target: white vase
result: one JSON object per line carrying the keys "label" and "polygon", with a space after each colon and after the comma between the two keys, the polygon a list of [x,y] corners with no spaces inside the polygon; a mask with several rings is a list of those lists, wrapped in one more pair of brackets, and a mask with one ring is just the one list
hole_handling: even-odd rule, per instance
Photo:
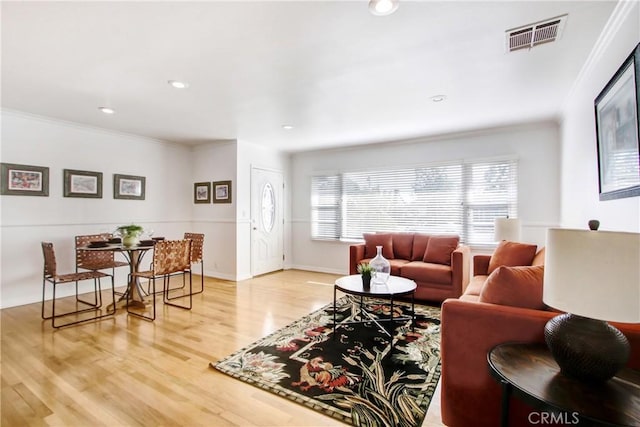
{"label": "white vase", "polygon": [[125,247],[135,246],[138,245],[139,241],[139,236],[136,234],[131,234],[127,235],[123,235],[122,242]]}
{"label": "white vase", "polygon": [[382,256],[382,246],[376,246],[377,251],[377,255],[368,264],[374,269],[375,273],[372,277],[371,282],[373,285],[377,285],[386,284],[390,274],[390,264],[388,260]]}

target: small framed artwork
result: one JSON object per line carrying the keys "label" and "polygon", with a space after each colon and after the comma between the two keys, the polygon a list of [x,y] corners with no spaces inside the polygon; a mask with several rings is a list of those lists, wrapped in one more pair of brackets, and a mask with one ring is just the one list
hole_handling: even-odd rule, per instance
{"label": "small framed artwork", "polygon": [[96,172],[75,170],[63,169],[64,189],[63,196],[66,197],[93,198],[102,198],[102,178],[103,174],[100,172]]}
{"label": "small framed artwork", "polygon": [[228,181],[219,181],[213,182],[213,203],[232,203],[232,184],[230,180]]}
{"label": "small framed artwork", "polygon": [[194,203],[201,204],[207,204],[211,203],[211,183],[209,182],[194,183]]}
{"label": "small framed artwork", "polygon": [[49,196],[49,168],[45,167],[5,163],[0,163],[1,177],[0,190],[0,194],[5,195]]}
{"label": "small framed artwork", "polygon": [[145,200],[145,177],[128,175],[114,174],[114,199]]}
{"label": "small framed artwork", "polygon": [[639,132],[640,126],[639,112],[640,108],[640,45],[639,43],[595,100],[596,128],[598,156],[599,182],[599,200],[609,200],[629,197],[640,196],[640,136]]}

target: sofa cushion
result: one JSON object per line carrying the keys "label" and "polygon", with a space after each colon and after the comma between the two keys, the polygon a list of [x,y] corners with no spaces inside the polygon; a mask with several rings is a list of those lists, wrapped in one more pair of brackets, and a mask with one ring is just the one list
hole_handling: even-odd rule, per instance
{"label": "sofa cushion", "polygon": [[429,240],[424,254],[423,261],[426,262],[440,264],[451,265],[451,255],[458,246],[459,242],[459,236],[432,236]]}
{"label": "sofa cushion", "polygon": [[431,236],[427,234],[419,233],[414,233],[413,246],[411,260],[414,261],[422,261],[427,248],[428,242]]}
{"label": "sofa cushion", "polygon": [[533,259],[536,253],[537,245],[520,243],[502,240],[490,258],[488,272],[490,274],[496,269],[501,266],[530,266]]}
{"label": "sofa cushion", "polygon": [[486,275],[475,275],[470,281],[465,290],[464,295],[470,295],[479,296],[488,276]]}
{"label": "sofa cushion", "polygon": [[479,295],[462,294],[458,299],[463,301],[472,302],[478,302],[479,298]]}
{"label": "sofa cushion", "polygon": [[393,259],[393,252],[392,235],[389,233],[362,233],[365,241],[365,258],[372,258],[377,255],[377,251],[376,246],[382,246],[382,255],[387,259]]}
{"label": "sofa cushion", "polygon": [[404,265],[401,268],[401,276],[419,282],[435,283],[440,284],[451,285],[452,279],[452,271],[450,266],[439,264],[427,263],[420,261],[415,261]]}
{"label": "sofa cushion", "polygon": [[545,257],[545,248],[543,247],[537,252],[532,261],[531,265],[534,266],[540,265],[544,265]]}
{"label": "sofa cushion", "polygon": [[398,232],[400,233],[392,233],[392,241],[394,256],[394,258],[398,259],[411,260],[412,249],[413,245],[414,233]]}
{"label": "sofa cushion", "polygon": [[543,294],[543,286],[544,266],[521,266],[515,267],[501,266],[489,275],[480,293],[479,302],[534,309],[545,309],[545,305],[542,298]]}
{"label": "sofa cushion", "polygon": [[390,259],[392,260],[387,260],[389,261],[391,270],[390,269],[390,274],[396,276],[401,276],[401,268],[405,265],[411,262],[405,259]]}

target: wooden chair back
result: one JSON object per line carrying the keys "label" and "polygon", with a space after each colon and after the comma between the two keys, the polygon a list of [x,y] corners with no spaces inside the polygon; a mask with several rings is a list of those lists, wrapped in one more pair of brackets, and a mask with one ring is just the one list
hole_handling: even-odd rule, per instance
{"label": "wooden chair back", "polygon": [[191,240],[171,240],[157,241],[154,247],[153,266],[153,272],[155,276],[165,275],[190,270],[191,266]]}
{"label": "wooden chair back", "polygon": [[44,259],[44,278],[53,278],[57,276],[57,266],[54,248],[52,243],[48,242],[41,242],[42,247]]}
{"label": "wooden chair back", "polygon": [[184,239],[189,239],[193,242],[191,244],[191,248],[190,263],[196,263],[201,262],[203,258],[203,250],[204,234],[196,233],[184,232]]}
{"label": "wooden chair back", "polygon": [[75,236],[76,258],[76,269],[80,268],[94,270],[99,270],[114,267],[114,251],[88,251],[78,250],[79,247],[85,246],[94,241],[107,241],[113,236],[109,233],[100,233],[102,234],[84,235]]}

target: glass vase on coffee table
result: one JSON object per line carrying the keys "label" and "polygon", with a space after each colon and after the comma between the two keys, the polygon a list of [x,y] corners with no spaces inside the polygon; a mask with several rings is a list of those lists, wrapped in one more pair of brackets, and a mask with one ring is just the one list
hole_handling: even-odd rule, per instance
{"label": "glass vase on coffee table", "polygon": [[383,246],[376,246],[377,251],[377,255],[368,263],[373,269],[376,273],[372,276],[371,285],[381,285],[386,284],[390,274],[390,264],[388,260],[382,255]]}

